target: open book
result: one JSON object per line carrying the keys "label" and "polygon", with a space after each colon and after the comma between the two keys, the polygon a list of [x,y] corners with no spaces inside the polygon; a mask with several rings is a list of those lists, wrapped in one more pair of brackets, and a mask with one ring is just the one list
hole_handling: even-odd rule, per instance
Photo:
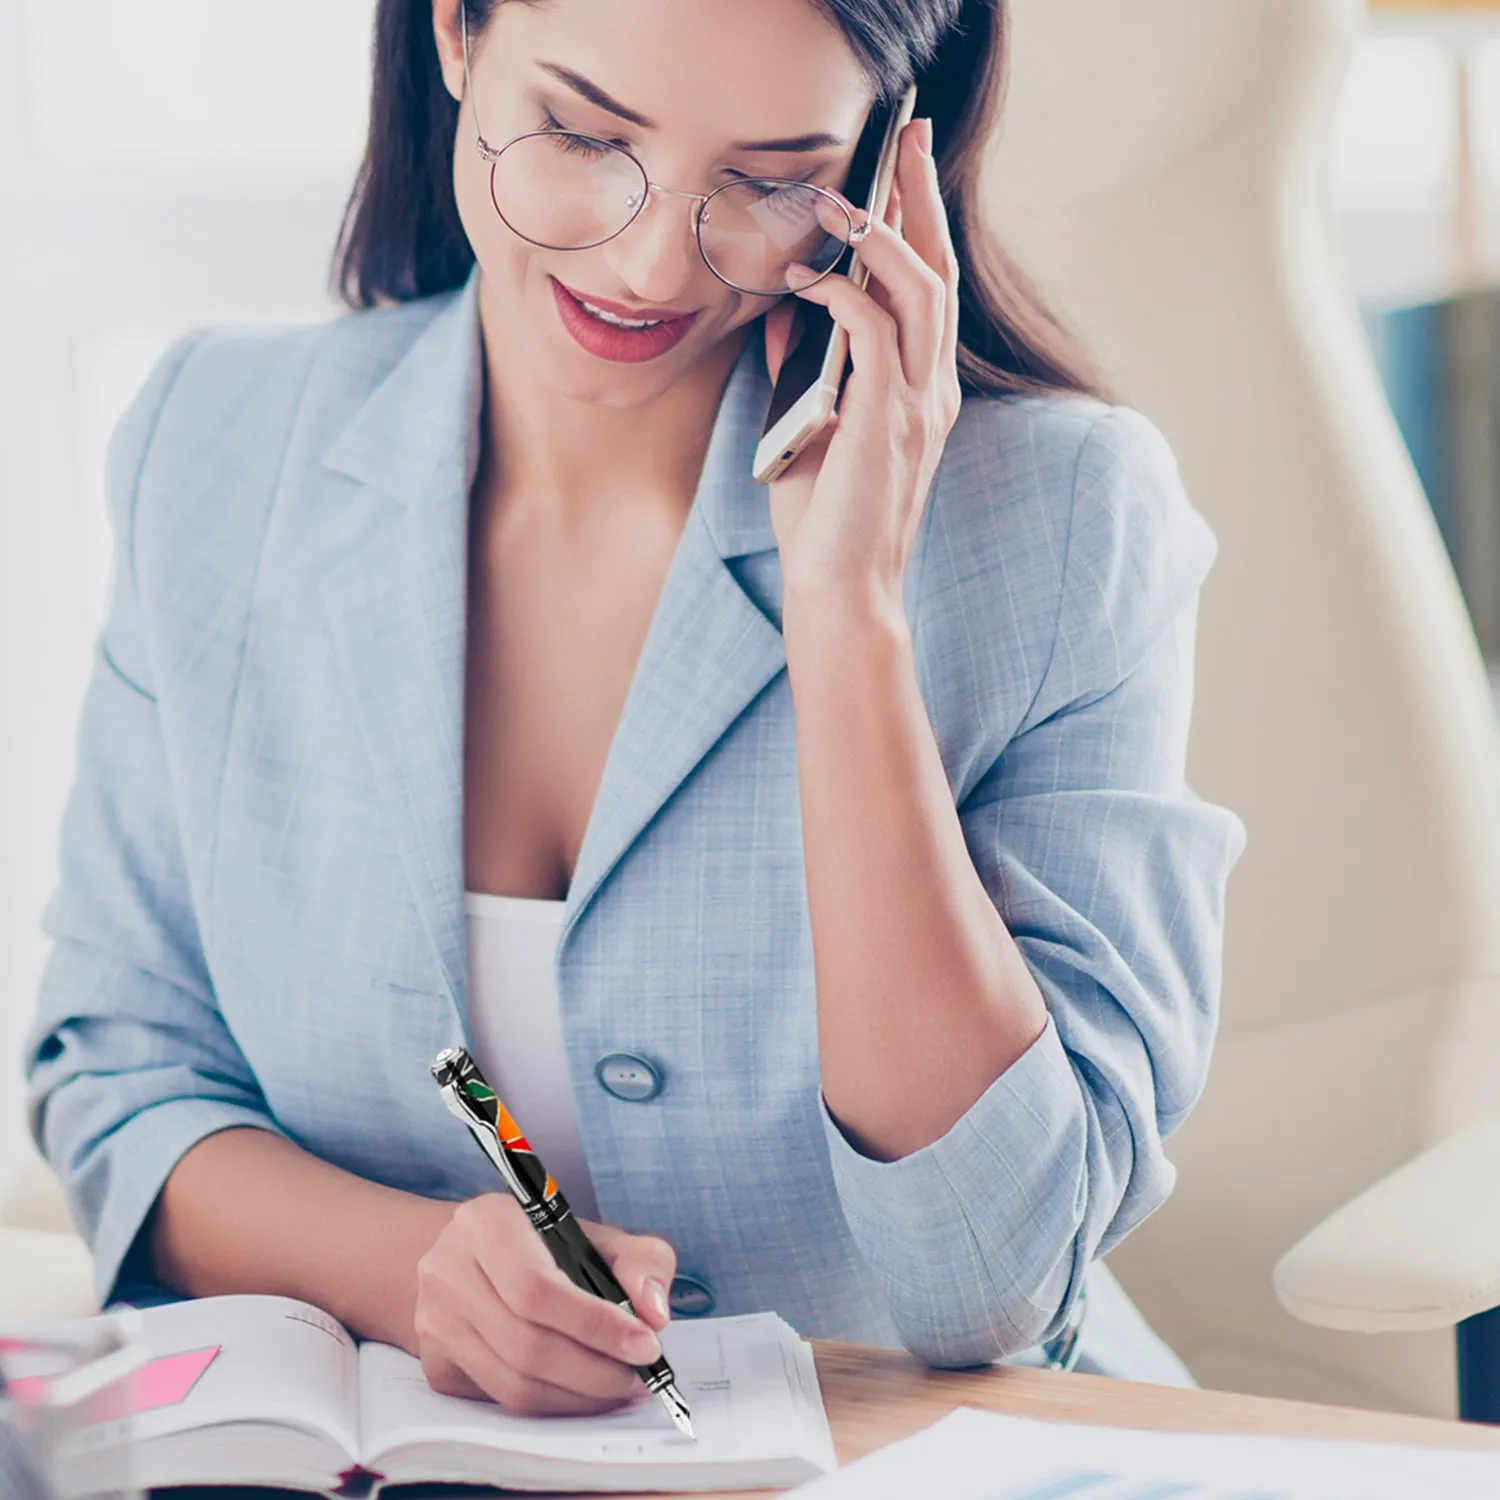
{"label": "open book", "polygon": [[648,1396],[598,1417],[521,1417],[490,1404],[433,1392],[415,1358],[374,1341],[358,1345],[338,1322],[314,1306],[290,1299],[249,1295],[207,1298],[146,1309],[142,1315],[150,1361],[134,1378],[128,1418],[84,1429],[67,1460],[62,1489],[85,1494],[109,1468],[110,1448],[130,1435],[136,1484],[143,1488],[192,1484],[262,1485],[351,1494],[405,1482],[481,1483],[520,1489],[676,1490],[790,1486],[836,1466],[810,1349],[776,1313],[671,1322],[660,1337],[691,1410],[697,1442],[678,1433],[657,1398]]}

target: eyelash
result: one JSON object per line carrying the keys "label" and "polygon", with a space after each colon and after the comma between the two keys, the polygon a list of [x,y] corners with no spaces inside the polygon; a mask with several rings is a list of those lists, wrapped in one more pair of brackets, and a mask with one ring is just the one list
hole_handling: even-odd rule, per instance
{"label": "eyelash", "polygon": [[[542,128],[543,132],[555,132],[569,134],[586,134],[588,133],[575,131],[559,122],[546,105],[540,105],[540,111],[543,122]],[[629,142],[616,138],[609,141],[610,144],[629,150]],[[598,139],[606,139],[602,137],[594,137]]]}
{"label": "eyelash", "polygon": [[[576,135],[587,133],[575,131],[561,123],[545,104],[539,104],[539,111],[542,118],[542,131]],[[742,181],[757,180],[753,175],[737,172],[729,168],[725,168],[733,179]],[[629,151],[631,147],[629,142],[616,138],[609,141],[610,144]],[[816,175],[815,171],[802,178],[783,179],[797,182],[810,183]],[[599,136],[594,139],[605,139]]]}

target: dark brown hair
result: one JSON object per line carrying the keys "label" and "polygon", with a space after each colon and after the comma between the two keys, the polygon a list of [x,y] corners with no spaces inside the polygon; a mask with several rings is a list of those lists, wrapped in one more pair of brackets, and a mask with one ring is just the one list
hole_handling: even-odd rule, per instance
{"label": "dark brown hair", "polygon": [[[1009,55],[1009,0],[809,0],[839,28],[885,101],[897,97],[914,78],[918,85],[917,113],[932,118],[934,150],[960,268],[959,372],[964,391],[976,394],[1071,391],[1106,396],[1105,384],[1087,354],[986,225],[980,195],[984,152],[997,127],[1005,96]],[[379,0],[374,31],[372,104],[366,151],[343,218],[334,257],[332,283],[351,308],[406,301],[451,289],[464,282],[475,259],[460,222],[452,187],[452,156],[459,108],[442,81],[429,0]],[[503,0],[462,0],[471,37],[480,35]]]}

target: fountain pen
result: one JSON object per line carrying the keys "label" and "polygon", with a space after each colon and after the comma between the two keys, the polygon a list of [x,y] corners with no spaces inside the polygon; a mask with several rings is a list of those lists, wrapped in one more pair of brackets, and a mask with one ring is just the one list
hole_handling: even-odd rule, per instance
{"label": "fountain pen", "polygon": [[[434,1058],[429,1068],[449,1111],[462,1121],[545,1241],[557,1265],[579,1288],[634,1312],[629,1299],[606,1262],[573,1215],[567,1201],[506,1108],[486,1082],[472,1056],[464,1048],[448,1048]],[[689,1438],[694,1438],[689,1408],[676,1386],[674,1374],[664,1354],[651,1365],[633,1367],[649,1390],[660,1397],[675,1426]]]}

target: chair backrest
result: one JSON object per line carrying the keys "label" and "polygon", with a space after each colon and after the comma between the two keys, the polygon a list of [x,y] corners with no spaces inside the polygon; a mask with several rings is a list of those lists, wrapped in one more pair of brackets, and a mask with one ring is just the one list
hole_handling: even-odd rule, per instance
{"label": "chair backrest", "polygon": [[1500,750],[1484,667],[1448,558],[1382,394],[1337,252],[1326,183],[1332,110],[1365,9],[1355,0],[1014,0],[1012,93],[989,181],[998,230],[1090,341],[1127,401],[1155,419],[1175,448],[1189,491],[1221,541],[1202,601],[1189,781],[1245,818],[1250,843],[1230,882],[1220,1041],[1204,1100],[1170,1148],[1181,1173],[1174,1198],[1110,1258],[1125,1285],[1206,1385],[1437,1413],[1453,1411],[1452,1345],[1448,1335],[1359,1336],[1306,1328],[1280,1309],[1269,1282],[1273,1261],[1330,1210],[1428,1144],[1500,1108]]}

